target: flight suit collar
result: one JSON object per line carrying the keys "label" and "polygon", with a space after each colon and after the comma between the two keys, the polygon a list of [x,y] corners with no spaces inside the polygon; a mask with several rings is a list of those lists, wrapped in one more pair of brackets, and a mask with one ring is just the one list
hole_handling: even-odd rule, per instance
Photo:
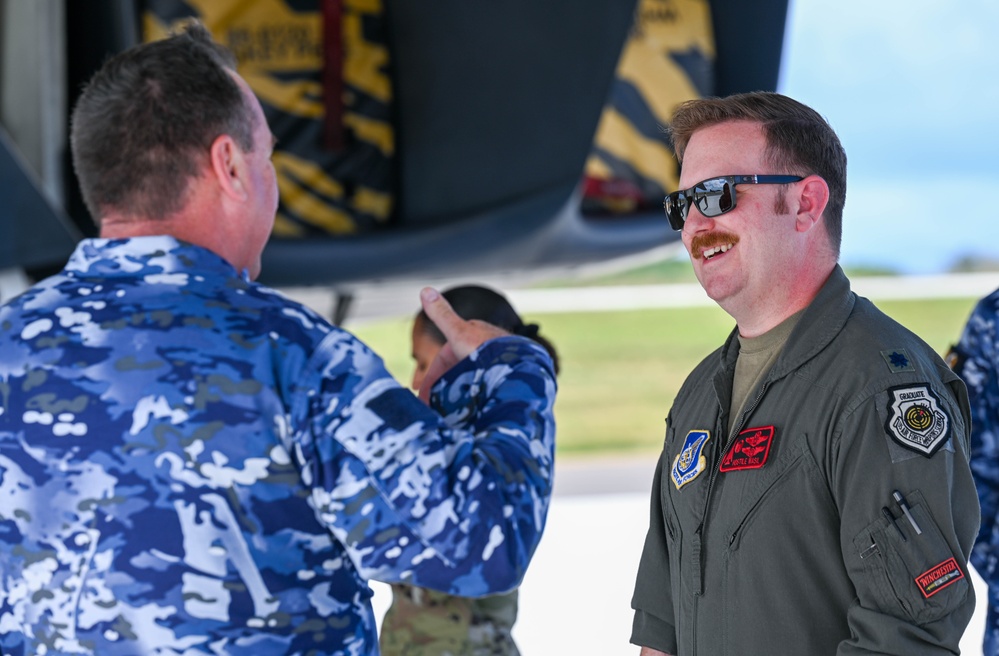
{"label": "flight suit collar", "polygon": [[[837,264],[817,295],[805,310],[798,324],[792,332],[784,348],[767,377],[767,381],[776,380],[799,368],[829,345],[844,327],[856,301],[856,296],[851,292],[849,280]],[[721,350],[722,366],[719,375],[728,377],[730,382],[739,353],[738,328],[730,334]],[[724,408],[729,399],[718,397]],[[729,389],[724,396],[731,397]]]}

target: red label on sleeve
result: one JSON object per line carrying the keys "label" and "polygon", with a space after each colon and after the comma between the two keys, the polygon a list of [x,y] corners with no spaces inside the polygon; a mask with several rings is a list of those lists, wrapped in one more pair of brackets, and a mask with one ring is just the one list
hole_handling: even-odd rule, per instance
{"label": "red label on sleeve", "polygon": [[963,578],[964,575],[955,559],[950,558],[915,578],[917,584],[924,597],[928,598],[945,588]]}

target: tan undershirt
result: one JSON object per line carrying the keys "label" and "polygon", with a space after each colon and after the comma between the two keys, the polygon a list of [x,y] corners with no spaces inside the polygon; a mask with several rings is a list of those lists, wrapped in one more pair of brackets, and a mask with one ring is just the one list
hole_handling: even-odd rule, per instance
{"label": "tan undershirt", "polygon": [[775,362],[802,314],[803,309],[788,318],[768,332],[756,337],[744,337],[739,334],[740,350],[736,364],[733,385],[728,428],[729,433],[738,423],[738,419],[751,392],[755,390]]}

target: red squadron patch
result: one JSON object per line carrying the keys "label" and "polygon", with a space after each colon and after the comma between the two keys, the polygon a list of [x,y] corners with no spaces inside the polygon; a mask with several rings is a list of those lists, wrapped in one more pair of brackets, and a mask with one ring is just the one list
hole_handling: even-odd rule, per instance
{"label": "red squadron patch", "polygon": [[938,592],[965,577],[955,559],[950,558],[920,575],[914,579],[923,595],[927,599]]}
{"label": "red squadron patch", "polygon": [[719,471],[724,472],[762,468],[767,461],[774,436],[775,430],[774,425],[765,427],[749,428],[740,432],[732,446],[721,462]]}

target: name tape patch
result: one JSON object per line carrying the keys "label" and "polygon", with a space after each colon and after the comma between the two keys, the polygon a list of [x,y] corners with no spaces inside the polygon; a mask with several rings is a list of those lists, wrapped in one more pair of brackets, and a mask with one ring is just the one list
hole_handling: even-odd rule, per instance
{"label": "name tape patch", "polygon": [[670,473],[673,483],[678,490],[683,486],[695,479],[706,467],[706,459],[702,453],[704,446],[710,438],[710,432],[706,430],[693,430],[688,433],[680,452],[674,460]]}
{"label": "name tape patch", "polygon": [[765,427],[749,428],[740,432],[732,446],[721,462],[719,470],[724,472],[762,468],[768,459],[775,432],[774,425]]}
{"label": "name tape patch", "polygon": [[924,597],[927,599],[952,584],[964,578],[964,574],[954,558],[950,558],[915,578],[916,583]]}
{"label": "name tape patch", "polygon": [[888,418],[885,425],[886,430],[893,440],[902,446],[928,457],[933,455],[948,440],[950,419],[940,406],[939,400],[927,385],[914,385],[890,388],[888,399]]}

